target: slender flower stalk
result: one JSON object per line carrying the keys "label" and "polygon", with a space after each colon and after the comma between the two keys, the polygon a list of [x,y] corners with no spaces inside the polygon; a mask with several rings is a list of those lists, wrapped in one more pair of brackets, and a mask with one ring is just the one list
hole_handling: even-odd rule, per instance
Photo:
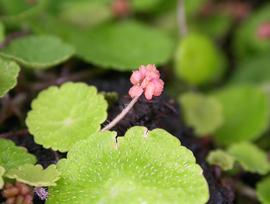
{"label": "slender flower stalk", "polygon": [[177,17],[177,19],[179,27],[179,32],[182,37],[186,36],[188,32],[187,24],[186,19],[185,4],[185,0],[178,0]]}
{"label": "slender flower stalk", "polygon": [[126,115],[133,107],[142,95],[144,94],[147,100],[151,100],[153,96],[160,96],[162,92],[164,87],[164,83],[160,78],[160,74],[158,70],[156,69],[155,65],[149,64],[150,65],[144,66],[145,65],[140,66],[139,70],[133,72],[130,78],[130,80],[133,85],[130,89],[129,91],[129,95],[130,95],[132,99],[128,105],[123,109],[121,113],[114,118],[109,124],[104,127],[101,131],[105,131],[110,129],[114,127],[119,121],[123,119]]}

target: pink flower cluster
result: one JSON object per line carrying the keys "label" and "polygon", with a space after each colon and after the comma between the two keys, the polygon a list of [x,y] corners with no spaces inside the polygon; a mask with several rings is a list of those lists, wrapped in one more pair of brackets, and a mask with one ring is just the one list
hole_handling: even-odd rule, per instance
{"label": "pink flower cluster", "polygon": [[259,28],[258,29],[257,34],[259,38],[264,39],[270,39],[270,22],[266,22],[262,24],[261,24]]}
{"label": "pink flower cluster", "polygon": [[142,65],[139,68],[139,70],[133,72],[131,76],[130,80],[133,85],[130,89],[129,91],[129,95],[133,98],[142,95],[144,92],[145,97],[147,100],[151,100],[153,96],[160,96],[162,92],[164,87],[164,83],[160,78],[160,74],[158,70],[156,69],[155,65],[150,64],[146,66]]}

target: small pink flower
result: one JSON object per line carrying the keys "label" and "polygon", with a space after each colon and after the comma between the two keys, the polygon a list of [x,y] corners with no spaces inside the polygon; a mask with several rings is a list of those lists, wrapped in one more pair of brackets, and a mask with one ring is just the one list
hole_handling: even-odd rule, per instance
{"label": "small pink flower", "polygon": [[143,89],[139,86],[137,85],[135,85],[131,87],[129,91],[129,95],[133,98],[139,96],[143,93]]}
{"label": "small pink flower", "polygon": [[161,95],[162,92],[164,87],[164,83],[160,78],[160,74],[159,72],[153,64],[151,64],[144,66],[145,65],[141,65],[138,70],[133,72],[131,76],[130,80],[133,85],[129,91],[129,95],[133,98],[139,96],[144,93],[145,96],[147,100],[151,100],[153,96],[157,96]]}

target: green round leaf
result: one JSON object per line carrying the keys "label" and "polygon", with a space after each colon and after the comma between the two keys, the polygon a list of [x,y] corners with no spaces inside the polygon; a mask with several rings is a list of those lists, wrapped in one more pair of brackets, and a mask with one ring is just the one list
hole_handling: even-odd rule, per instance
{"label": "green round leaf", "polygon": [[178,77],[193,85],[201,85],[213,82],[220,78],[224,72],[224,68],[225,62],[223,57],[212,41],[207,37],[200,34],[189,34],[187,37],[183,38],[178,47],[175,58],[175,71]]}
{"label": "green round leaf", "polygon": [[195,204],[206,203],[209,197],[207,184],[202,174],[202,169],[197,165],[194,157],[191,151],[181,145],[177,139],[164,130],[158,129],[148,132],[146,128],[142,127],[133,127],[126,133],[125,137],[118,137],[118,144],[115,143],[115,133],[109,132],[101,132],[91,136],[87,139],[76,144],[68,154],[67,159],[60,161],[58,168],[61,173],[61,178],[57,183],[56,187],[49,188],[49,197],[46,204],[67,203],[71,204],[96,203],[157,203],[176,203]]}
{"label": "green round leaf", "polygon": [[5,172],[5,171],[4,167],[0,166],[0,189],[2,189],[4,185],[4,181],[3,178],[2,178]]}
{"label": "green round leaf", "polygon": [[7,47],[2,50],[0,54],[4,57],[12,59],[25,66],[31,68],[42,69],[50,67],[56,65],[65,61],[73,55],[74,51],[73,47],[63,42],[56,37],[52,36],[47,36],[29,36],[13,40]]}
{"label": "green round leaf", "polygon": [[259,28],[263,23],[268,22],[270,21],[270,4],[267,6],[263,6],[263,7],[248,18],[246,20],[243,24],[239,29],[235,36],[234,41],[236,53],[240,59],[245,58],[253,57],[254,55],[257,56],[261,54],[265,54],[269,55],[270,49],[270,41],[267,39],[264,40],[259,37],[257,33]]}
{"label": "green round leaf", "polygon": [[261,174],[265,174],[269,172],[270,168],[270,164],[268,160],[267,155],[264,151],[258,148],[258,147],[251,143],[245,142],[241,142],[243,143],[233,144],[233,145],[229,147],[228,152],[234,157],[235,157],[236,162],[237,160],[245,170],[248,171]]}
{"label": "green round leaf", "polygon": [[0,57],[0,93],[0,97],[4,96],[7,92],[15,86],[17,82],[17,78],[20,70],[20,68],[15,62],[8,60],[4,59]]}
{"label": "green round leaf", "polygon": [[264,56],[253,57],[255,58],[250,58],[238,65],[238,67],[232,77],[230,82],[233,83],[238,84],[236,83],[246,84],[250,83],[251,84],[260,84],[269,83],[270,81],[270,59],[268,55],[262,55]]}
{"label": "green round leaf", "polygon": [[137,22],[126,21],[111,24],[107,24],[96,27],[89,31],[78,31],[70,33],[69,37],[67,37],[67,41],[74,45],[77,50],[77,55],[85,60],[85,61],[99,65],[105,68],[112,68],[121,71],[133,70],[142,64],[162,64],[168,61],[171,56],[174,46],[172,40],[166,35],[160,31],[139,23]]}
{"label": "green round leaf", "polygon": [[6,171],[10,171],[8,170],[15,168],[24,164],[32,164],[36,163],[36,159],[33,155],[28,153],[24,148],[16,146],[15,145],[12,141],[4,139],[0,139],[0,165],[6,169]]}
{"label": "green round leaf", "polygon": [[223,107],[224,122],[222,126],[217,130],[215,135],[218,142],[222,144],[227,145],[235,142],[246,141],[252,141],[260,137],[268,127],[269,119],[269,112],[268,99],[266,95],[263,91],[255,87],[251,86],[237,86],[233,87],[228,87],[222,90],[218,91],[215,95],[221,103]]}
{"label": "green round leaf", "polygon": [[227,170],[229,170],[233,168],[235,159],[233,159],[235,158],[226,152],[222,150],[214,150],[209,153],[207,157],[207,162],[212,165],[216,165],[220,167],[222,169],[226,171]]}
{"label": "green round leaf", "polygon": [[265,179],[258,183],[256,190],[258,198],[261,202],[263,204],[270,204],[270,193],[269,195],[270,189],[270,176],[266,177]]}
{"label": "green round leaf", "polygon": [[18,167],[19,168],[9,170],[6,174],[5,176],[11,179],[15,179],[18,181],[25,183],[29,185],[38,187],[45,186],[54,186],[56,185],[56,181],[60,178],[60,174],[57,170],[55,165],[51,165],[49,166],[45,169],[43,169],[41,165],[36,165],[27,164],[23,165]]}
{"label": "green round leaf", "polygon": [[42,145],[46,148],[50,148],[64,152],[69,150],[77,141],[87,138],[91,134],[98,131],[100,128],[100,124],[105,121],[107,115],[106,111],[107,107],[107,103],[102,95],[97,93],[96,88],[82,83],[73,83],[69,82],[64,84],[59,88],[54,86],[41,92],[38,96],[32,103],[32,111],[29,112],[27,116],[26,123],[30,131],[34,136],[35,142]]}
{"label": "green round leaf", "polygon": [[208,135],[212,133],[218,128],[222,125],[223,120],[222,107],[220,103],[216,98],[212,97],[208,97],[198,93],[193,93],[189,92],[191,93],[186,93],[180,96],[179,101],[180,102],[184,112],[184,117],[187,124],[194,128],[197,135],[202,136]]}

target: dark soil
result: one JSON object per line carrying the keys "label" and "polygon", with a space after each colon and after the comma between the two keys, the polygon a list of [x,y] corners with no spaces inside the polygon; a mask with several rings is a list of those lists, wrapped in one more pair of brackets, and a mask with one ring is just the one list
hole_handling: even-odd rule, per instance
{"label": "dark soil", "polygon": [[[145,126],[149,129],[162,128],[179,138],[182,144],[188,147],[193,152],[196,157],[198,162],[204,170],[204,174],[208,182],[210,191],[210,198],[209,203],[214,204],[226,204],[233,203],[234,197],[234,192],[230,181],[228,181],[221,179],[219,169],[215,167],[211,167],[206,163],[205,158],[208,152],[212,148],[211,139],[199,139],[194,136],[193,131],[184,124],[182,118],[181,110],[175,101],[166,95],[164,94],[160,97],[156,97],[150,102],[146,101],[143,96],[134,107],[127,115],[113,130],[117,131],[119,135],[123,135],[129,127],[137,125]],[[130,83],[127,75],[112,72],[97,77],[93,80],[89,80],[88,83],[97,86],[100,91],[113,91],[119,93],[119,99],[109,107],[109,116],[108,121],[105,122],[104,125],[114,118],[114,116],[120,112],[130,99],[126,94],[130,86]],[[34,143],[33,138],[26,130],[9,135],[8,133],[6,136],[17,144],[27,148],[29,152],[36,155],[39,163],[45,167],[55,162],[66,155],[45,149],[41,146]],[[8,120],[8,126],[13,125],[18,125],[18,121],[16,119]],[[35,204],[45,203],[44,202],[35,197]],[[29,108],[29,101],[25,106]],[[0,198],[0,202],[3,202],[3,198]],[[13,128],[11,129],[17,129],[18,127]]]}

